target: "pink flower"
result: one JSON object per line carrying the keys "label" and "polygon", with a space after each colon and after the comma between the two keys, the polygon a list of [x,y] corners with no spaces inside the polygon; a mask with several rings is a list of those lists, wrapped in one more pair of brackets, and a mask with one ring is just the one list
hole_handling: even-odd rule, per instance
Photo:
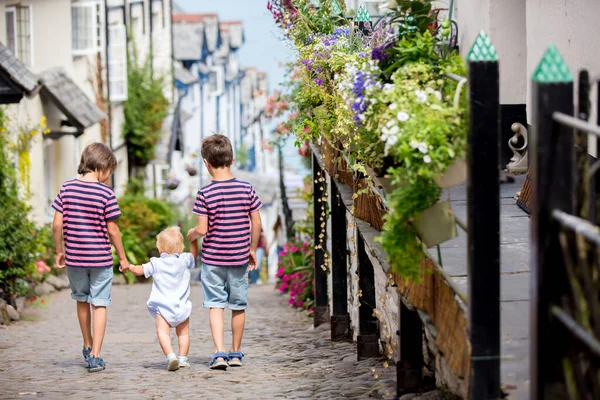
{"label": "pink flower", "polygon": [[46,272],[50,272],[51,270],[46,263],[42,260],[38,260],[36,263],[36,268],[38,272],[38,273],[43,274]]}
{"label": "pink flower", "polygon": [[281,285],[279,289],[281,292],[285,292],[288,287],[288,285],[289,284],[285,283]]}
{"label": "pink flower", "polygon": [[288,302],[289,305],[294,305],[294,301],[291,297]]}
{"label": "pink flower", "polygon": [[298,248],[296,247],[292,247],[290,251],[293,252],[299,251],[298,250]]}
{"label": "pink flower", "polygon": [[296,302],[296,306],[298,307],[302,307],[304,303],[303,300],[299,300]]}

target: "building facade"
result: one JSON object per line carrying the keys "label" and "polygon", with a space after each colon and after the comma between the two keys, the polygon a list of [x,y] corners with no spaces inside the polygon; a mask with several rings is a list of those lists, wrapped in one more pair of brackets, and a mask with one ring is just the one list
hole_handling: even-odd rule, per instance
{"label": "building facade", "polygon": [[31,163],[29,171],[30,181],[24,191],[32,207],[32,218],[39,223],[49,221],[52,216],[51,202],[64,181],[76,177],[80,154],[87,144],[97,141],[105,143],[112,148],[119,162],[112,183],[118,195],[124,192],[129,176],[126,144],[122,138],[123,106],[127,98],[127,59],[135,47],[141,61],[151,56],[154,73],[166,76],[165,93],[170,100],[173,96],[171,70],[171,19],[170,2],[166,0],[30,0],[17,3],[1,0],[0,7],[0,42],[9,52],[0,57],[0,69],[7,75],[12,66],[11,55],[32,75],[40,87],[39,94],[9,105],[7,110],[13,135],[38,125],[44,116],[49,133],[33,137],[27,151]]}

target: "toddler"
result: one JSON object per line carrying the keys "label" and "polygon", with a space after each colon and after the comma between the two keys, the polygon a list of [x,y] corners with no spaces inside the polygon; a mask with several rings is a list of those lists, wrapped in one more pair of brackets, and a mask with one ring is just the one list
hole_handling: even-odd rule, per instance
{"label": "toddler", "polygon": [[[189,333],[189,317],[193,306],[189,299],[190,289],[190,274],[189,270],[195,266],[195,261],[198,254],[198,245],[197,240],[190,241],[190,253],[184,253],[183,236],[178,227],[169,227],[161,232],[157,237],[157,247],[161,258],[153,258],[147,263],[140,266],[130,266],[129,270],[135,275],[153,278],[152,290],[147,304],[149,312],[156,321],[156,329],[160,345],[167,358],[167,371],[174,371],[182,367],[189,367],[188,354],[190,344]],[[179,356],[177,357],[173,351],[170,336],[170,327],[175,327],[179,346]]]}

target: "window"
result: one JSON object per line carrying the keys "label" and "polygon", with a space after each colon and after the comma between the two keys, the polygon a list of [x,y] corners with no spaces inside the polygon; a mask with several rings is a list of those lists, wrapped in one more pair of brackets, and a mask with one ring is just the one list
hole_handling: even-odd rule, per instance
{"label": "window", "polygon": [[99,51],[102,46],[101,37],[102,39],[102,6],[99,2],[93,1],[88,1],[84,2],[72,3],[72,47],[74,55],[82,55],[93,54]]}
{"label": "window", "polygon": [[223,91],[223,70],[218,67],[213,69],[209,72],[208,79],[208,83],[210,94],[214,96],[220,96]]}
{"label": "window", "polygon": [[31,6],[13,6],[5,8],[7,46],[26,66],[33,66],[32,41]]}
{"label": "window", "polygon": [[163,1],[161,0],[152,0],[151,6],[152,10],[152,21],[154,30],[155,30],[160,26],[165,26],[165,22],[163,16]]}
{"label": "window", "polygon": [[125,26],[121,23],[109,24],[108,58],[109,78],[110,101],[125,101],[127,98],[127,52],[126,33]]}
{"label": "window", "polygon": [[132,36],[132,39],[136,40],[141,38],[145,32],[145,26],[144,3],[140,2],[137,3],[130,3],[130,28]]}

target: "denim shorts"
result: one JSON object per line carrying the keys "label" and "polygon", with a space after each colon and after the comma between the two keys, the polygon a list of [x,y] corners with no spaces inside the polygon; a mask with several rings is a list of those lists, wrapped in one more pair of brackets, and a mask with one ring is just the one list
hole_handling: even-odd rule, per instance
{"label": "denim shorts", "polygon": [[248,266],[228,267],[202,264],[201,278],[204,295],[203,307],[208,308],[229,308],[232,310],[245,310],[247,306],[248,276]]}
{"label": "denim shorts", "polygon": [[109,306],[111,303],[111,291],[113,279],[113,267],[87,268],[67,267],[68,276],[72,293],[71,296],[76,301],[89,303],[95,306]]}

